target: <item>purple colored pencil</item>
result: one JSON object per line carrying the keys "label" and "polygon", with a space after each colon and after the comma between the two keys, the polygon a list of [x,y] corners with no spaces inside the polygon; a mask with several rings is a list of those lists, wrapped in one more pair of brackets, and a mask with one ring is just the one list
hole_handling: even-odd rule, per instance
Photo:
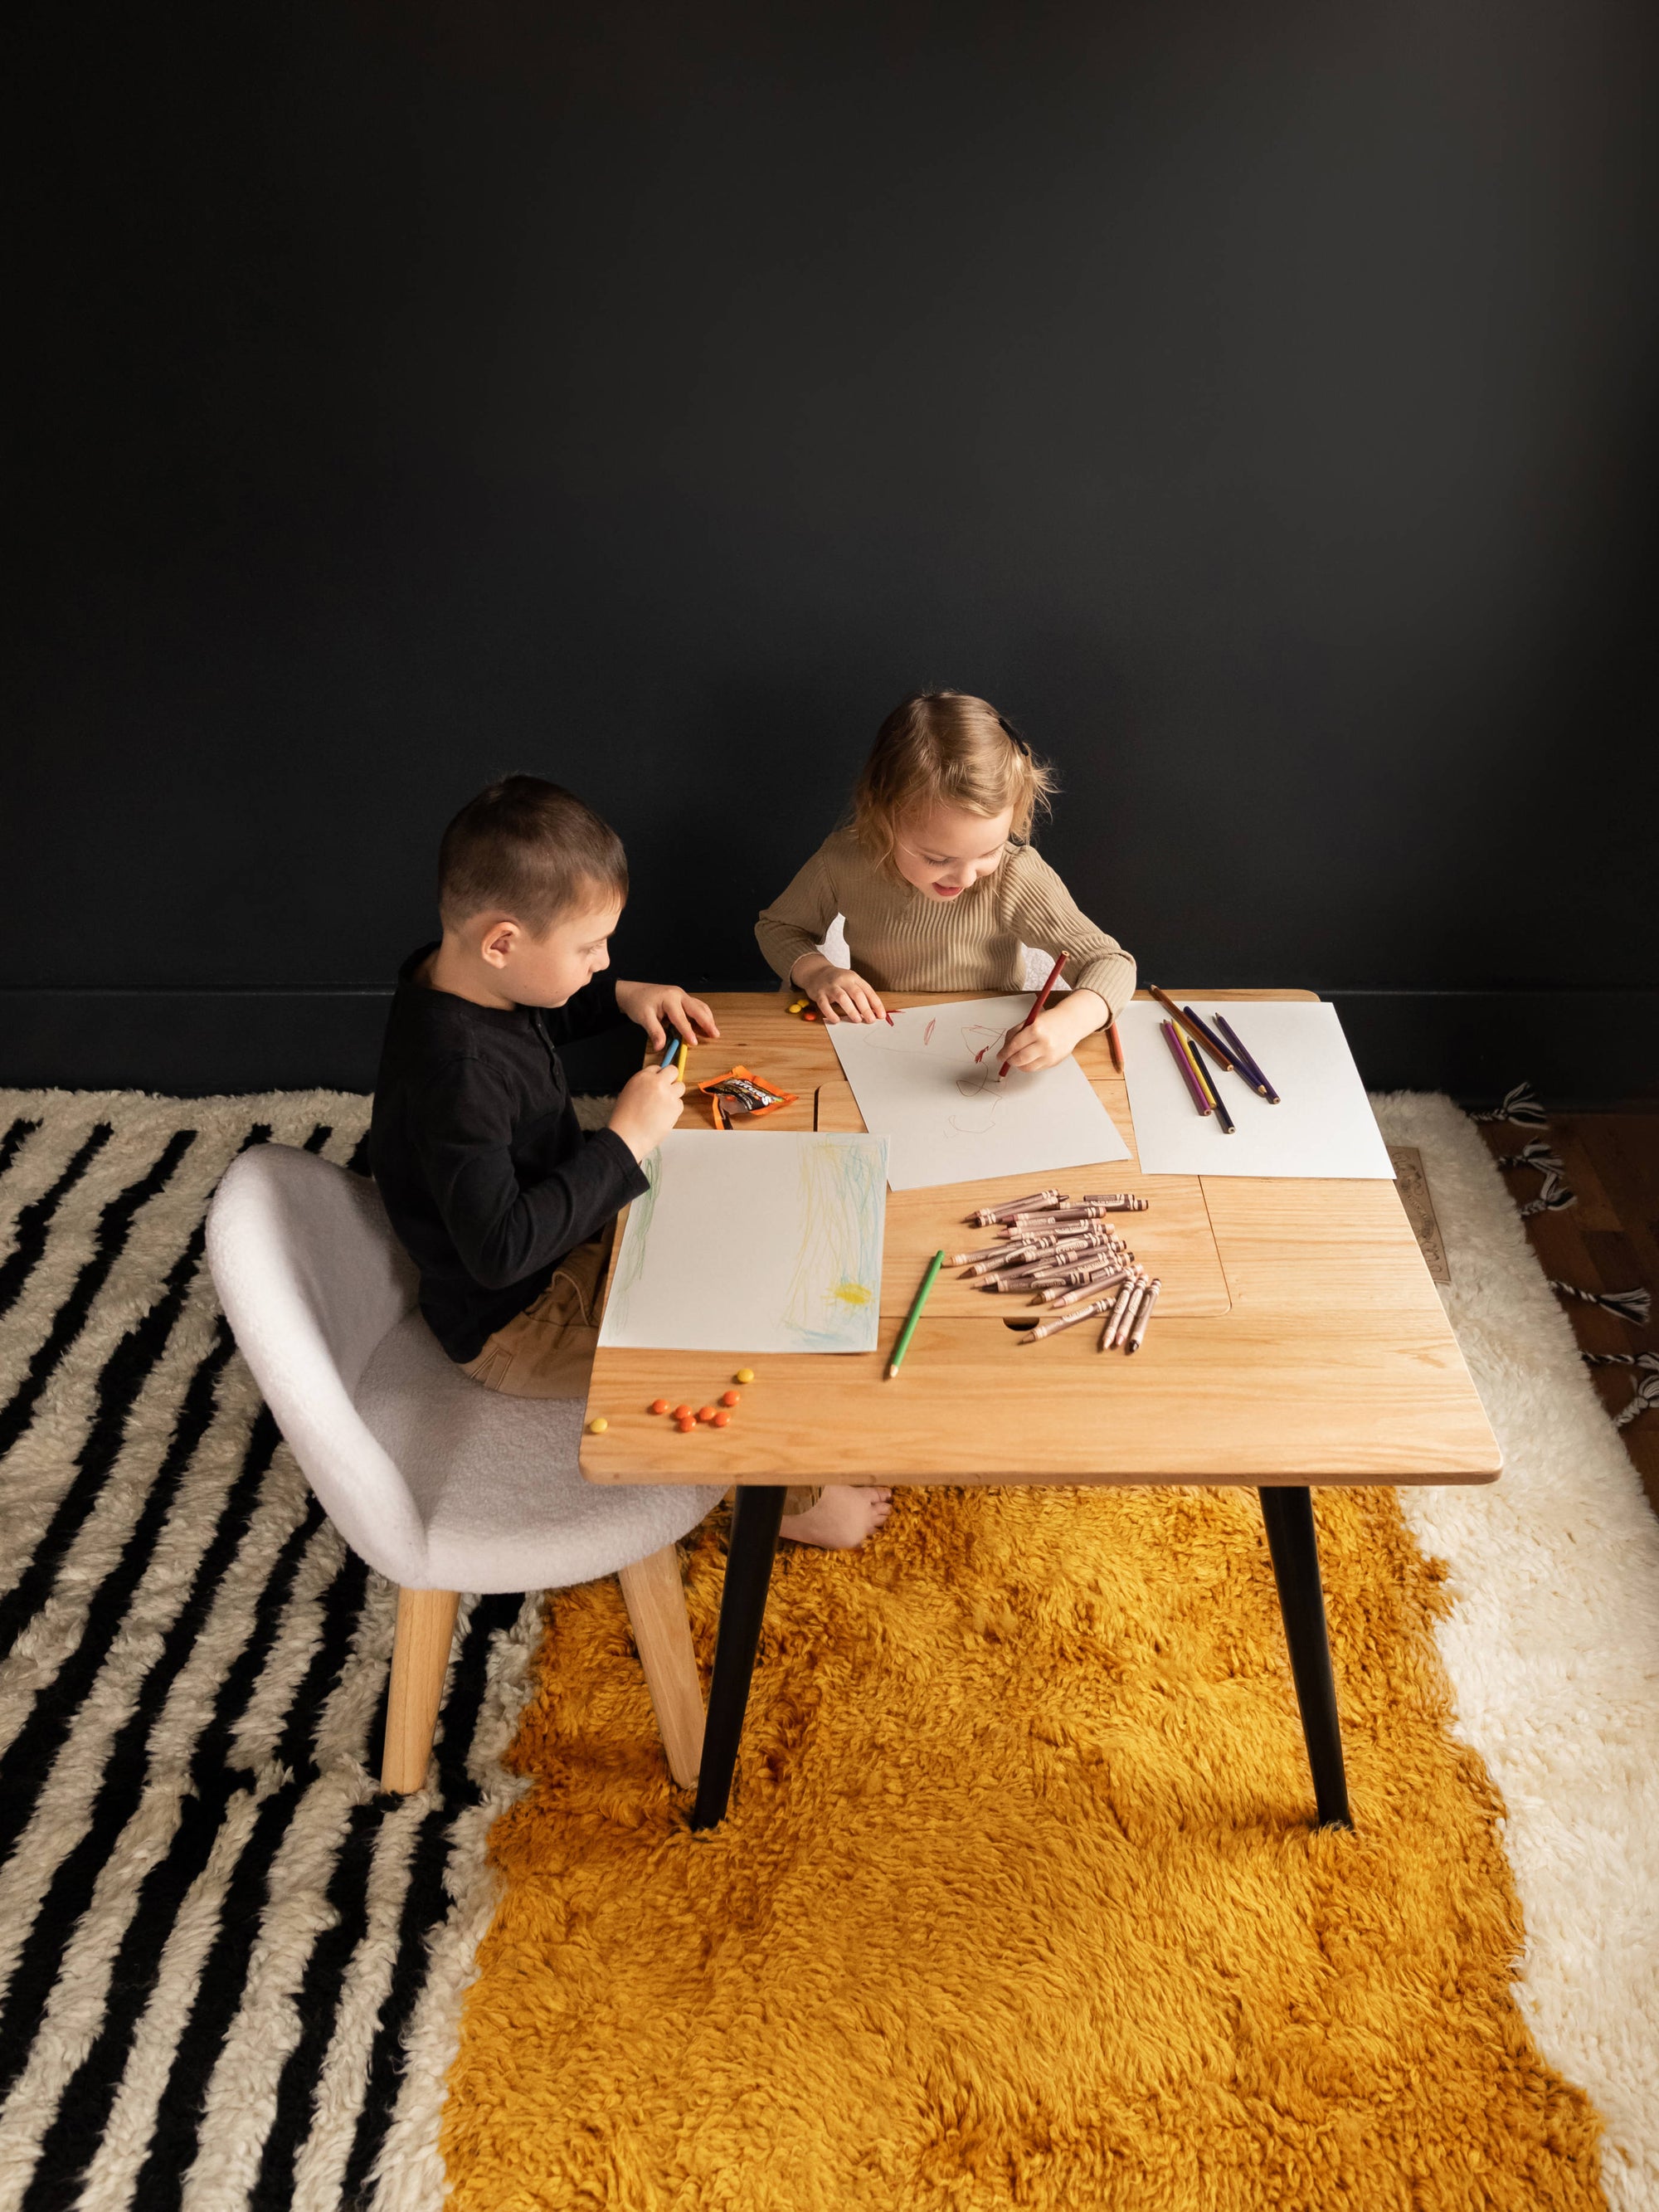
{"label": "purple colored pencil", "polygon": [[1280,1103],[1279,1097],[1253,1056],[1243,1045],[1231,1024],[1218,1011],[1213,1017],[1215,1025],[1224,1035],[1249,1080],[1269,1103]]}

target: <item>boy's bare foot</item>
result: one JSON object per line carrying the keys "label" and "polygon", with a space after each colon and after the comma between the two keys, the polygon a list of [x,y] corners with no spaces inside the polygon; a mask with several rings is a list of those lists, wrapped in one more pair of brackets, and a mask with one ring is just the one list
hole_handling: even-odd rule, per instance
{"label": "boy's bare foot", "polygon": [[887,1519],[891,1509],[891,1491],[884,1488],[866,1488],[836,1486],[824,1487],[817,1502],[805,1512],[782,1519],[780,1533],[784,1539],[830,1548],[852,1548],[859,1545]]}

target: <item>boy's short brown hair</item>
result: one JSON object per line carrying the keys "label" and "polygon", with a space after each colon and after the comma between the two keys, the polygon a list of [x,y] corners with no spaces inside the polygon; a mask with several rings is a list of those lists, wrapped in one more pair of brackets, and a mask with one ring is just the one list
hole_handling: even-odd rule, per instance
{"label": "boy's short brown hair", "polygon": [[439,862],[439,907],[445,927],[458,927],[483,912],[504,912],[539,937],[590,894],[609,890],[625,900],[629,880],[624,849],[615,832],[590,808],[563,787],[534,776],[516,773],[489,786],[459,811],[443,834]]}

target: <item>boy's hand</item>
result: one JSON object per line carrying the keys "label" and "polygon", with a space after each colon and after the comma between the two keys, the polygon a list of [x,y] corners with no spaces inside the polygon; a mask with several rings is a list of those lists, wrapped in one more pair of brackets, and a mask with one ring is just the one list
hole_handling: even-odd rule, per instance
{"label": "boy's hand", "polygon": [[876,989],[854,970],[838,968],[821,955],[798,962],[794,978],[795,988],[812,998],[825,1024],[832,1024],[842,1019],[872,1023],[888,1020],[887,1012]]}
{"label": "boy's hand", "polygon": [[618,1096],[609,1125],[641,1162],[653,1150],[679,1119],[684,1089],[671,1068],[644,1068],[629,1079]]}
{"label": "boy's hand", "polygon": [[1103,1026],[1110,1013],[1102,995],[1085,988],[1073,990],[1050,1002],[1027,1028],[1011,1030],[1001,1048],[1001,1057],[1009,1062],[1011,1074],[1016,1068],[1033,1073],[1059,1063],[1072,1054],[1077,1043],[1085,1036]]}
{"label": "boy's hand", "polygon": [[621,1011],[645,1030],[650,1047],[660,1050],[668,1040],[664,1023],[672,1023],[678,1034],[690,1044],[696,1043],[699,1034],[715,1038],[720,1033],[709,1006],[678,987],[621,980],[615,986],[617,1004]]}

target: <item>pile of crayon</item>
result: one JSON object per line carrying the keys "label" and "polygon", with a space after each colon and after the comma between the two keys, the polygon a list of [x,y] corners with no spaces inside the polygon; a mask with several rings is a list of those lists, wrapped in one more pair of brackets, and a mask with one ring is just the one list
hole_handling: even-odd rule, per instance
{"label": "pile of crayon", "polygon": [[1113,1214],[1146,1211],[1151,1201],[1127,1193],[1085,1194],[1073,1198],[1046,1188],[994,1207],[979,1209],[969,1220],[998,1231],[999,1242],[981,1249],[951,1255],[950,1264],[963,1267],[963,1279],[994,1295],[1027,1294],[1029,1304],[1050,1310],[1048,1316],[1033,1326],[1021,1341],[1030,1344],[1090,1319],[1103,1321],[1098,1349],[1139,1350],[1162,1281],[1148,1275],[1108,1218]]}

